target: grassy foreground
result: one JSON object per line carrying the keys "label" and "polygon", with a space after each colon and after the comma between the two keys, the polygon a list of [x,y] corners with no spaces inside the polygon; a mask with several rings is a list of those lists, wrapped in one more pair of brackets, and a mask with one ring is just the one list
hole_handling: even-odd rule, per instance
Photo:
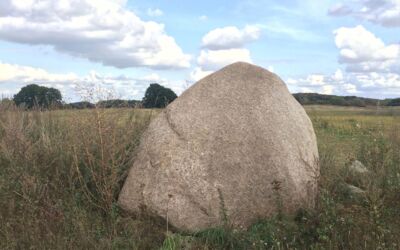
{"label": "grassy foreground", "polygon": [[[116,109],[74,110],[42,112],[37,111],[25,112],[5,104],[0,106],[0,249],[400,249],[400,154],[400,109],[382,109],[325,107],[311,106],[306,108],[313,121],[318,139],[321,169],[320,190],[317,208],[313,211],[300,211],[292,218],[281,216],[258,222],[246,231],[234,231],[225,226],[190,235],[168,232],[165,222],[149,218],[135,217],[124,214],[117,206],[116,200],[127,170],[131,166],[140,137],[150,120],[158,111],[130,109]],[[363,176],[354,176],[347,168],[354,159],[361,161],[372,172]],[[361,187],[365,192],[361,194],[352,193],[347,184]]]}

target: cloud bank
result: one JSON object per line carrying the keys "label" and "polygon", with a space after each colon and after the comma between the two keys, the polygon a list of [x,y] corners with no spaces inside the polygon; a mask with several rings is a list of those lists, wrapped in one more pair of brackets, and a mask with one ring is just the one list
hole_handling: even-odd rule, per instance
{"label": "cloud bank", "polygon": [[261,30],[257,26],[253,25],[246,25],[243,29],[239,29],[234,26],[230,26],[222,28],[218,28],[210,31],[202,38],[202,47],[207,49],[214,50],[232,49],[237,48],[242,48],[246,44],[253,41],[259,39]]}
{"label": "cloud bank", "polygon": [[261,30],[257,25],[246,25],[243,29],[233,26],[219,28],[209,31],[202,39],[202,48],[196,61],[197,65],[190,75],[191,81],[197,81],[219,69],[232,63],[240,61],[252,63],[250,52],[248,49],[244,48],[247,44],[257,40],[260,38]]}
{"label": "cloud bank", "polygon": [[[183,53],[182,49],[178,46],[174,38],[166,34],[163,24],[150,21],[144,21],[125,7],[126,0],[1,0],[0,5],[0,39],[12,42],[35,45],[49,45],[58,51],[76,57],[85,58],[91,61],[118,68],[141,67],[147,67],[155,69],[165,69],[186,68],[190,67],[190,56]],[[152,10],[151,14],[158,15],[161,11]]]}
{"label": "cloud bank", "polygon": [[342,27],[334,31],[335,39],[335,44],[340,51],[339,54],[339,62],[346,65],[346,70],[350,72],[393,72],[400,73],[400,44],[392,44],[386,45],[382,40],[366,29],[361,25],[351,28]]}
{"label": "cloud bank", "polygon": [[[140,77],[134,77],[122,75],[117,76],[113,75],[105,75],[92,71],[84,76],[79,76],[73,73],[59,74],[50,73],[44,69],[5,63],[0,62],[0,96],[11,97],[19,91],[21,87],[33,83],[49,87],[53,87],[60,90],[67,101],[71,99],[75,101],[86,98],[87,92],[100,87],[106,93],[113,93],[113,98],[134,99],[141,99],[150,83],[156,82],[173,89],[176,93],[180,94],[183,90],[182,83],[165,79],[154,73]],[[80,98],[76,98],[77,94]]]}
{"label": "cloud bank", "polygon": [[359,1],[348,1],[351,2],[347,4],[339,3],[336,4],[331,7],[328,13],[332,16],[352,16],[358,19],[369,21],[376,24],[387,27],[400,27],[400,0],[361,0]]}
{"label": "cloud bank", "polygon": [[316,92],[324,94],[350,95],[375,96],[378,92],[383,96],[392,97],[396,97],[400,96],[400,43],[387,44],[381,39],[361,25],[353,27],[341,27],[333,32],[336,45],[339,51],[338,60],[340,64],[344,66],[345,72],[339,69],[335,73],[330,75],[320,74],[313,74],[296,79],[290,78],[286,80],[292,92]]}

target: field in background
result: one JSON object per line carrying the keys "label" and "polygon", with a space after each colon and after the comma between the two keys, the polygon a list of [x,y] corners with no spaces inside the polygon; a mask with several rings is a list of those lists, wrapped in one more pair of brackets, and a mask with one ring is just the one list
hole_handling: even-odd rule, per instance
{"label": "field in background", "polygon": [[[121,211],[116,204],[116,199],[128,169],[132,164],[140,137],[149,122],[159,111],[154,110],[122,109],[69,110],[44,112],[34,111],[26,112],[9,105],[0,105],[0,249],[247,249],[398,249],[400,245],[400,138],[400,108],[347,108],[323,106],[307,106],[306,109],[312,119],[318,140],[321,166],[320,193],[316,211],[301,211],[293,217],[280,216],[256,223],[248,231],[242,232],[232,230],[226,225],[192,235],[168,232],[164,221],[149,218],[129,216]],[[359,176],[352,175],[348,167],[356,158],[370,170],[370,174]],[[365,193],[353,193],[348,184],[360,187]]]}

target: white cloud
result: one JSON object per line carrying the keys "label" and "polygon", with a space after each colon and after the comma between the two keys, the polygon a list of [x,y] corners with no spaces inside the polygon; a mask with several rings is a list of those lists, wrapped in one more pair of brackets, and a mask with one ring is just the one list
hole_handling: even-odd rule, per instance
{"label": "white cloud", "polygon": [[321,86],[325,84],[324,79],[325,81],[325,77],[323,75],[317,74],[311,74],[313,75],[309,75],[306,80],[311,86]]}
{"label": "white cloud", "polygon": [[148,8],[147,11],[147,15],[151,17],[155,17],[162,16],[164,14],[163,11],[157,8],[153,9],[152,8]]}
{"label": "white cloud", "polygon": [[84,76],[79,76],[73,73],[59,74],[50,73],[43,69],[0,62],[0,96],[4,95],[9,96],[18,92],[21,87],[33,83],[50,87],[54,87],[60,90],[67,101],[70,99],[77,100],[76,95],[80,95],[89,89],[90,91],[100,86],[106,95],[113,93],[113,98],[136,99],[141,99],[146,89],[150,83],[156,82],[172,89],[179,95],[183,90],[183,84],[179,81],[169,81],[154,73],[141,77],[133,77],[122,75],[118,76],[112,75],[103,75],[93,71]]}
{"label": "white cloud", "polygon": [[311,74],[302,78],[292,79],[294,78],[289,78],[285,81],[288,86],[289,90],[293,93],[317,93],[330,95],[336,93],[338,89],[341,89],[343,84],[342,82],[336,82],[332,80],[334,78],[331,76],[326,76],[322,74]]}
{"label": "white cloud", "polygon": [[322,89],[321,93],[324,94],[329,95],[333,94],[334,88],[334,86],[330,85],[324,85],[323,87],[322,85]]}
{"label": "white cloud", "polygon": [[200,67],[196,67],[190,74],[190,79],[194,81],[197,81],[213,73],[215,71],[205,71]]}
{"label": "white cloud", "polygon": [[141,78],[143,80],[153,82],[161,82],[159,81],[164,82],[165,80],[166,79],[161,79],[159,75],[155,73],[151,73],[153,74],[150,74]]}
{"label": "white cloud", "polygon": [[339,68],[335,73],[331,75],[317,74],[312,74],[305,77],[296,79],[291,78],[287,79],[286,83],[288,84],[289,89],[293,92],[313,92],[323,94],[331,94],[346,95],[353,94],[358,92],[357,86],[351,83],[349,79],[345,79],[341,70]]}
{"label": "white cloud", "polygon": [[343,89],[345,93],[351,94],[355,94],[359,92],[357,89],[357,86],[353,84],[347,83],[348,84],[343,84]]}
{"label": "white cloud", "polygon": [[202,50],[197,60],[198,65],[204,70],[209,71],[216,70],[229,64],[240,61],[247,62],[251,63],[250,52],[248,49],[228,49],[226,50]]}
{"label": "white cloud", "polygon": [[[386,45],[382,40],[360,25],[353,28],[342,27],[334,31],[336,46],[340,49],[339,56],[339,62],[347,65],[346,70],[352,72],[369,72],[373,71],[384,72],[390,72],[395,70],[400,64],[400,44],[394,44]],[[400,72],[400,67],[396,70]]]}
{"label": "white cloud", "polygon": [[43,69],[17,65],[13,64],[0,63],[0,83],[31,83],[38,82],[47,83],[51,82],[60,83],[65,83],[77,80],[79,78],[75,74],[71,73],[65,74],[51,74],[47,72],[47,71]]}
{"label": "white cloud", "polygon": [[342,81],[344,79],[343,72],[339,69],[337,69],[335,73],[332,77],[335,81]]}
{"label": "white cloud", "polygon": [[400,93],[400,76],[399,74],[389,73],[381,74],[374,72],[370,72],[372,73],[362,74],[357,74],[354,76],[362,88],[380,88],[385,89],[383,88],[393,89],[393,88],[397,89],[397,93]]}
{"label": "white cloud", "polygon": [[205,35],[202,40],[202,47],[213,50],[220,50],[236,48],[241,48],[247,43],[257,40],[260,36],[260,28],[254,25],[247,25],[241,30],[234,26],[230,26],[222,28],[219,28],[212,30]]}
{"label": "white cloud", "polygon": [[[311,74],[307,76],[287,79],[286,83],[292,92],[314,92],[324,94],[347,95],[369,96],[373,97],[388,98],[400,96],[400,44],[387,44],[381,39],[360,25],[352,28],[343,27],[334,31],[336,45],[339,50],[339,62],[345,66],[346,71],[344,73],[340,68],[331,74]],[[344,7],[342,6],[336,6],[336,11]]]}
{"label": "white cloud", "polygon": [[[396,97],[400,96],[400,75],[393,73],[362,72],[357,72],[343,73],[339,68],[334,74],[330,75],[315,74],[300,78],[295,79],[293,78],[288,78],[286,82],[289,88],[293,92],[314,92],[324,94],[347,95],[352,95],[369,96],[385,98],[386,97]],[[376,96],[378,92],[380,96]]]}
{"label": "white cloud", "polygon": [[208,75],[221,68],[228,65],[239,61],[252,63],[250,55],[250,51],[248,49],[238,48],[237,49],[217,50],[201,50],[199,55],[197,59],[197,67],[192,71],[190,75],[190,79],[194,81],[198,81]]}
{"label": "white cloud", "polygon": [[335,16],[343,16],[350,15],[356,18],[369,21],[383,26],[390,27],[400,27],[400,0],[360,0],[358,1],[352,1],[347,5],[342,3],[336,4],[329,9],[329,14]]}
{"label": "white cloud", "polygon": [[252,63],[252,61],[249,50],[243,47],[248,43],[257,40],[260,36],[260,28],[254,25],[247,25],[241,30],[236,27],[232,26],[221,28],[219,28],[212,30],[205,35],[202,40],[202,49],[196,61],[197,65],[194,70],[190,74],[190,79],[193,81],[197,81],[204,77],[225,66],[239,61]]}
{"label": "white cloud", "polygon": [[142,20],[132,12],[125,7],[126,0],[2,0],[0,4],[0,39],[20,43],[36,45],[49,45],[61,52],[74,56],[83,58],[106,65],[122,68],[135,67],[139,66],[159,69],[168,68],[186,68],[190,66],[190,56],[183,53],[172,36],[167,35],[164,29],[164,25],[155,22]]}

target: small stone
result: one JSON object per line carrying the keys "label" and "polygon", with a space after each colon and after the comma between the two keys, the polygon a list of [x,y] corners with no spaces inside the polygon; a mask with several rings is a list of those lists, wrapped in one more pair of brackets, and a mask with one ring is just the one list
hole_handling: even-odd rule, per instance
{"label": "small stone", "polygon": [[347,184],[347,187],[349,191],[353,194],[358,195],[364,195],[365,193],[366,192],[362,189],[353,185],[349,184]]}
{"label": "small stone", "polygon": [[356,173],[361,174],[366,174],[370,172],[360,161],[356,160],[349,166],[349,168],[350,170]]}

